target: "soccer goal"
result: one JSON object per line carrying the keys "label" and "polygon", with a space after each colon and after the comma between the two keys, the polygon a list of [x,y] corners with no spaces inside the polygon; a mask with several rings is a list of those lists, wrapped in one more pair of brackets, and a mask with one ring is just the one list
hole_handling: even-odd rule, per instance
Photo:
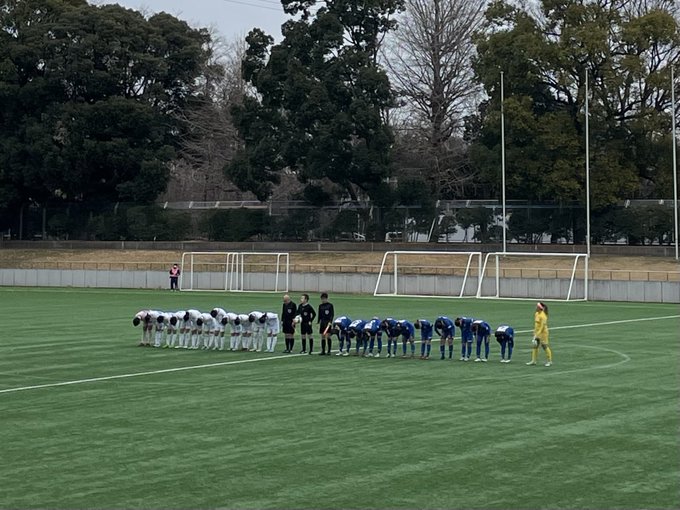
{"label": "soccer goal", "polygon": [[486,255],[480,275],[477,296],[479,298],[512,299],[537,299],[561,301],[577,301],[588,300],[588,255],[582,254],[516,252],[493,252]]}
{"label": "soccer goal", "polygon": [[477,279],[481,271],[482,259],[482,252],[405,251],[389,251],[384,254],[374,292],[374,296],[444,297],[451,298],[476,297],[478,285]]}
{"label": "soccer goal", "polygon": [[179,287],[181,291],[259,292],[288,292],[290,276],[290,258],[289,253],[263,252],[184,252],[182,256],[181,264],[182,272],[180,276]]}

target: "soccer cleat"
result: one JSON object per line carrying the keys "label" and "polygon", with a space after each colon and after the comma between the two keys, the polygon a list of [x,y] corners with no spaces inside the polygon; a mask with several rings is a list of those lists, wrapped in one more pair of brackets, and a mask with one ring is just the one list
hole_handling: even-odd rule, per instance
{"label": "soccer cleat", "polygon": [[380,357],[380,353],[376,353],[374,356],[375,358],[379,358]]}
{"label": "soccer cleat", "polygon": [[325,351],[323,351],[318,354],[321,356],[322,356],[326,355]]}
{"label": "soccer cleat", "polygon": [[445,360],[445,356],[443,354],[440,358],[440,360]]}
{"label": "soccer cleat", "polygon": [[549,367],[553,364],[552,363],[551,361],[547,361],[544,365],[544,366]]}
{"label": "soccer cleat", "polygon": [[299,354],[305,354],[308,352],[305,350],[301,350]]}
{"label": "soccer cleat", "polygon": [[478,358],[474,359],[474,362],[480,362],[482,361],[481,358],[477,357]]}
{"label": "soccer cleat", "polygon": [[336,355],[337,356],[343,356],[343,354],[344,354],[342,350],[341,350],[337,352]]}
{"label": "soccer cleat", "polygon": [[506,358],[505,363],[510,363],[511,361],[511,359],[507,359]]}
{"label": "soccer cleat", "polygon": [[462,357],[458,360],[461,361],[465,361],[465,357]]}
{"label": "soccer cleat", "polygon": [[527,366],[531,366],[536,365],[536,362],[535,361],[531,361],[526,363]]}
{"label": "soccer cleat", "polygon": [[371,354],[370,351],[367,355],[367,357],[372,357],[374,356],[372,352]]}
{"label": "soccer cleat", "polygon": [[483,362],[487,362],[488,361],[487,358],[482,358],[481,361]]}
{"label": "soccer cleat", "polygon": [[347,356],[349,356],[349,352],[345,351],[345,352],[341,354],[346,357]]}
{"label": "soccer cleat", "polygon": [[391,356],[392,356],[390,352],[388,352],[387,357],[387,358],[391,358]]}

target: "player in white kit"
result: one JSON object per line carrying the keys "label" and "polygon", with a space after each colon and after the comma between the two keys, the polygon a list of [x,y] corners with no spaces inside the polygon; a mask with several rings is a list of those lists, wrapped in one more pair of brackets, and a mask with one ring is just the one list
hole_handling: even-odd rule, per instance
{"label": "player in white kit", "polygon": [[203,312],[197,320],[197,325],[199,328],[200,343],[200,347],[204,350],[210,349],[212,334],[214,327],[215,319],[207,312]]}
{"label": "player in white kit", "polygon": [[249,314],[239,314],[238,318],[239,318],[241,329],[241,350],[245,351],[249,351],[251,347],[252,343],[252,323],[249,319]]}
{"label": "player in white kit", "polygon": [[197,322],[198,318],[202,315],[200,311],[193,309],[188,309],[185,314],[184,317],[186,333],[185,340],[183,347],[187,349],[198,349],[198,344],[200,328]]}
{"label": "player in white kit", "polygon": [[180,335],[183,328],[183,317],[186,311],[177,311],[170,314],[169,322],[167,328],[166,345],[171,348],[180,348]]}
{"label": "player in white kit", "polygon": [[226,319],[227,313],[223,308],[214,308],[210,313],[214,320],[214,324],[210,346],[212,346],[213,350],[224,350],[224,337],[227,321]]}
{"label": "player in white kit", "polygon": [[279,316],[275,313],[271,312],[267,312],[260,318],[260,322],[264,324],[265,328],[266,342],[266,352],[274,353],[277,341],[277,336],[280,331],[280,323]]}
{"label": "player in white kit", "polygon": [[254,311],[249,314],[248,320],[251,324],[252,336],[252,344],[249,350],[251,352],[261,352],[265,331],[264,321],[260,321],[264,314],[258,311]]}
{"label": "player in white kit", "polygon": [[237,314],[232,312],[228,312],[225,318],[227,322],[226,322],[225,326],[229,325],[228,326],[230,330],[230,340],[229,351],[238,351],[241,341],[241,337],[242,329],[240,316]]}
{"label": "player in white kit", "polygon": [[138,345],[141,346],[146,346],[150,345],[151,337],[151,333],[153,325],[149,323],[148,316],[149,310],[142,310],[136,313],[132,322],[135,327],[141,324],[142,328],[142,334],[141,339]]}

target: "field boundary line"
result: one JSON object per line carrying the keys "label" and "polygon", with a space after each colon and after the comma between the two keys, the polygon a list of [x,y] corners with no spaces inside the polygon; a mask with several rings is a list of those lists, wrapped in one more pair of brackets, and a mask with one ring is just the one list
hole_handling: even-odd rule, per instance
{"label": "field boundary line", "polygon": [[[156,370],[90,378],[28,386],[9,388],[0,390],[0,394],[4,394],[30,390],[90,383],[111,380],[131,378],[159,374],[208,368],[231,365],[259,362],[270,360],[298,358],[307,354],[289,354],[289,355],[218,362],[198,365],[194,365]],[[575,325],[561,326],[550,328],[551,330],[566,329],[570,329],[636,322],[680,318],[680,315],[665,316],[632,319]],[[631,359],[623,353],[616,353],[626,357],[625,363]],[[524,330],[517,333],[524,333],[531,332],[534,330]],[[572,371],[579,371],[584,369],[576,369]],[[614,352],[617,352],[610,349],[606,349]]]}

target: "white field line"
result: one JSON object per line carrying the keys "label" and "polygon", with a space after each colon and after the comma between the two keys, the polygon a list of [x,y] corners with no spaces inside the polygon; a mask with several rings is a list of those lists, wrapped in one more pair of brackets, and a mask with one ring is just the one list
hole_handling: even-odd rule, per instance
{"label": "white field line", "polygon": [[[284,356],[274,356],[263,358],[257,358],[241,360],[236,360],[156,370],[83,379],[52,383],[19,387],[4,389],[0,390],[0,394],[12,393],[22,391],[54,387],[74,385],[104,381],[111,380],[132,378],[158,374],[209,368],[230,365],[234,365],[280,359],[289,359],[294,357],[307,356],[306,354],[291,354]],[[680,315],[643,318],[576,325],[564,326],[551,328],[552,330],[559,329],[568,329],[609,325],[645,321],[680,318]],[[606,368],[624,363],[630,361],[630,357],[624,353],[605,348],[590,346],[593,348],[613,352],[625,359],[616,363],[597,367],[589,367],[558,372],[554,373],[565,373],[582,371],[597,368]],[[531,332],[531,330],[519,331],[519,333],[524,333]]]}

